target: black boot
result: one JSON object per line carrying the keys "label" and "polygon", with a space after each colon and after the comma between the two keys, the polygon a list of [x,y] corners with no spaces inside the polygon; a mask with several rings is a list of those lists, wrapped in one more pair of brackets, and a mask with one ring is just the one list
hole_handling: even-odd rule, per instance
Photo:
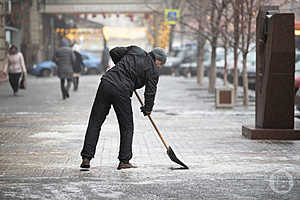
{"label": "black boot", "polygon": [[84,158],[83,157],[82,162],[80,166],[82,168],[90,168],[90,159],[86,158]]}
{"label": "black boot", "polygon": [[120,162],[117,169],[119,170],[123,169],[136,168],[137,168],[137,167],[128,162],[127,163],[123,162]]}

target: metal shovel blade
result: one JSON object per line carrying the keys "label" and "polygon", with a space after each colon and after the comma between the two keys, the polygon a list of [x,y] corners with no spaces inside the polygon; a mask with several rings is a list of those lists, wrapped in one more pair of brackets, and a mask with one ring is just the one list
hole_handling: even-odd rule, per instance
{"label": "metal shovel blade", "polygon": [[170,146],[169,145],[167,152],[168,155],[171,160],[176,163],[184,167],[182,168],[180,169],[189,169],[187,165],[186,165],[177,158],[174,152]]}

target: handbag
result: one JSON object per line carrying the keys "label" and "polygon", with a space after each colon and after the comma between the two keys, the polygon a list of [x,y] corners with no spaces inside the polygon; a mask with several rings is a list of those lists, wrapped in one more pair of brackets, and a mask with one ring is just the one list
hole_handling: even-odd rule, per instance
{"label": "handbag", "polygon": [[[19,88],[22,89],[26,89],[26,84],[25,75],[23,71],[22,75],[21,80],[19,83]],[[19,59],[20,63],[25,62],[23,61],[22,60],[22,56],[19,56]]]}
{"label": "handbag", "polygon": [[26,89],[25,82],[25,77],[23,73],[19,86],[20,89]]}
{"label": "handbag", "polygon": [[0,83],[2,81],[6,81],[7,79],[7,74],[4,72],[0,72]]}

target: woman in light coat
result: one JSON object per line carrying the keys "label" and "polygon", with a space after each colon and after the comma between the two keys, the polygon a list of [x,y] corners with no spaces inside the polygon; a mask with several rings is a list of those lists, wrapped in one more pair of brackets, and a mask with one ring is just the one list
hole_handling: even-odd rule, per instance
{"label": "woman in light coat", "polygon": [[9,74],[9,82],[13,91],[14,96],[16,96],[18,92],[20,79],[23,74],[24,78],[24,85],[26,88],[26,84],[27,72],[23,56],[21,52],[18,52],[17,46],[13,45],[9,48],[7,58],[5,62],[4,68],[4,72]]}

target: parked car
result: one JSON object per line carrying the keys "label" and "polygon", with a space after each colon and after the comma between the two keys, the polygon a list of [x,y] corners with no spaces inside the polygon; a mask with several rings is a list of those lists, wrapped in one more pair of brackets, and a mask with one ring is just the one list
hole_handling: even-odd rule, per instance
{"label": "parked car", "polygon": [[296,61],[295,66],[295,78],[300,77],[300,60],[298,61]]}
{"label": "parked car", "polygon": [[[97,57],[88,52],[80,52],[82,56],[83,60],[84,66],[87,67],[87,71],[82,73],[89,74],[96,74],[104,71],[101,68],[101,62],[100,58]],[[33,71],[32,69],[31,73],[37,76],[45,77],[49,77],[51,75],[56,75],[57,69],[57,68],[56,64],[52,61],[45,61],[33,65]]]}
{"label": "parked car", "polygon": [[247,71],[248,81],[248,85],[249,89],[251,89],[255,90],[256,82],[256,62],[250,61],[248,61],[247,64]]}
{"label": "parked car", "polygon": [[[300,83],[300,76],[296,76],[298,77],[295,77],[295,107],[296,109],[294,110],[300,111],[300,89],[299,91]],[[300,118],[300,115],[299,116]]]}
{"label": "parked car", "polygon": [[167,58],[167,60],[163,67],[160,70],[160,74],[163,75],[171,75],[175,74],[176,70],[179,66],[183,60],[184,59],[184,55],[185,53],[183,49],[176,48],[171,52],[169,54]]}
{"label": "parked car", "polygon": [[299,91],[300,85],[300,60],[296,60],[295,67],[295,78],[294,85],[295,99],[294,106],[295,104],[294,115],[295,117],[300,118],[300,89]]}
{"label": "parked car", "polygon": [[[223,78],[224,74],[224,65],[225,67],[224,58],[224,49],[220,47],[219,46],[216,50],[216,69],[215,67],[216,72],[216,76],[222,78]],[[209,75],[209,73],[211,66],[211,50],[207,50],[205,53],[204,58],[204,65],[205,69],[204,71],[204,75],[207,76]],[[229,59],[230,55],[228,52],[227,59],[227,69],[231,59],[230,58]]]}
{"label": "parked car", "polygon": [[195,45],[186,45],[185,47],[181,48],[175,48],[168,54],[167,61],[164,65],[164,67],[160,69],[160,74],[175,75],[179,75],[179,71],[181,71],[180,66],[180,65],[184,63],[191,62],[189,61],[195,57],[196,57],[196,51],[197,49]]}
{"label": "parked car", "polygon": [[300,52],[296,47],[295,54],[295,58],[296,62],[300,61]]}
{"label": "parked car", "polygon": [[100,73],[104,71],[101,66],[101,59],[88,52],[80,52],[82,56],[83,62],[85,67],[87,67],[87,74],[95,74]]}
{"label": "parked car", "polygon": [[[247,69],[248,85],[249,89],[255,89],[256,81],[256,54],[253,50],[253,52],[250,52],[247,57]],[[241,87],[243,84],[242,72],[243,70],[243,61],[241,57],[242,56],[239,56],[238,63],[238,83]],[[228,70],[227,79],[229,82],[233,83],[234,70],[233,68],[234,64],[232,63],[229,68]],[[232,59],[233,61],[233,58]]]}
{"label": "parked car", "polygon": [[[216,59],[216,75],[217,77],[224,78],[225,66],[225,64],[224,55],[217,54]],[[227,62],[226,71],[228,74],[229,69],[232,68],[233,68],[233,54],[228,54],[227,57]]]}
{"label": "parked car", "polygon": [[41,62],[33,65],[33,70],[30,72],[34,75],[44,77],[49,77],[51,75],[56,75],[57,69],[57,68],[56,64],[52,61],[43,61],[45,62]]}
{"label": "parked car", "polygon": [[204,55],[204,59],[203,63],[204,67],[204,76],[209,76],[209,74],[211,63],[211,52],[208,50],[206,50]]}
{"label": "parked car", "polygon": [[177,70],[179,75],[181,75],[187,77],[196,76],[197,74],[197,66],[198,68],[197,59],[197,54],[196,50],[191,50],[193,51],[187,51],[185,57],[179,66],[179,68]]}
{"label": "parked car", "polygon": [[295,93],[295,117],[300,118],[300,89],[299,91],[300,85],[300,60],[298,60],[297,62],[296,60],[295,67],[295,80],[294,84],[296,85],[294,85],[295,91],[294,89]]}
{"label": "parked car", "polygon": [[[298,92],[299,89],[300,87],[300,61],[299,61],[295,63],[295,97],[297,93],[297,91],[299,94],[299,99],[300,97],[300,91]],[[300,104],[299,107],[300,109]]]}
{"label": "parked car", "polygon": [[197,63],[196,61],[192,61],[190,62],[182,63],[179,68],[179,75],[186,76],[184,77],[189,77],[196,76],[197,74]]}

